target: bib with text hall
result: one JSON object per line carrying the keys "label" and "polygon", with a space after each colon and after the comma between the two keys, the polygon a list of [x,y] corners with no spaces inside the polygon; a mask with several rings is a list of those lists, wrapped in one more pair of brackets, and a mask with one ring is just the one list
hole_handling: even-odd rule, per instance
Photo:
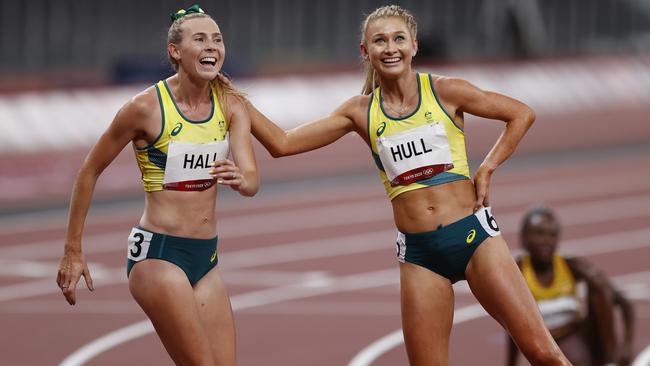
{"label": "bib with text hall", "polygon": [[219,141],[208,143],[198,144],[180,141],[170,141],[167,157],[166,169],[164,175],[163,188],[167,190],[198,191],[207,189],[214,185],[214,180],[209,174],[213,162],[227,158],[229,150],[229,142],[227,134],[226,139]]}

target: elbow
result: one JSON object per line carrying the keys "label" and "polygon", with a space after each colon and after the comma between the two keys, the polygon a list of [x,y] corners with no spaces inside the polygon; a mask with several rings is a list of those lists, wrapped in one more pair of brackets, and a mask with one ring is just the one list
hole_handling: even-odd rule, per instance
{"label": "elbow", "polygon": [[256,172],[251,174],[246,174],[246,180],[247,184],[246,184],[238,190],[241,195],[247,197],[252,197],[258,193],[259,189],[259,179]]}
{"label": "elbow", "polygon": [[527,126],[530,127],[535,121],[537,116],[534,110],[528,106],[526,106],[524,111],[523,114],[523,118],[526,122]]}
{"label": "elbow", "polygon": [[292,154],[289,150],[289,144],[286,132],[285,135],[278,141],[272,145],[268,146],[268,150],[272,157],[276,158],[284,157]]}
{"label": "elbow", "polygon": [[272,149],[270,149],[269,152],[273,158],[278,158],[283,157],[287,155],[283,150],[276,148]]}
{"label": "elbow", "polygon": [[247,189],[241,190],[240,189],[240,194],[245,197],[251,197],[255,196],[259,189],[259,186],[255,186],[257,187],[248,187]]}

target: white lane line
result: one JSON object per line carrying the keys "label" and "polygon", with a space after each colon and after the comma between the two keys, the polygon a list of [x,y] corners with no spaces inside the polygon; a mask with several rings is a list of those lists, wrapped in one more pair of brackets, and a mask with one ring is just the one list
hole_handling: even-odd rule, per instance
{"label": "white lane line", "polygon": [[[316,259],[383,250],[391,250],[390,242],[394,236],[394,230],[386,230],[363,235],[354,235],[280,245],[266,248],[249,249],[225,254],[223,258],[222,267],[225,271],[242,269],[269,264],[287,263],[312,259]],[[563,253],[569,253],[579,255],[590,255],[631,250],[648,247],[650,243],[647,239],[650,235],[650,229],[640,229],[571,240],[562,243]],[[60,291],[51,280],[46,280],[0,287],[0,301],[14,300],[27,297],[39,296]],[[126,277],[123,269],[106,269],[99,264],[91,263],[91,273],[96,281],[101,278],[104,283],[113,283],[126,282]],[[469,292],[467,287],[462,283],[454,288],[462,292]],[[510,231],[504,228],[504,234]]]}
{"label": "white lane line", "polygon": [[[325,227],[354,223],[358,224],[375,222],[383,220],[390,220],[390,210],[380,201],[376,203],[352,204],[336,204],[326,209],[300,210],[298,214],[290,216],[298,222],[287,221],[289,216],[268,213],[246,216],[246,221],[239,218],[223,218],[220,223],[220,238],[232,242],[241,236],[258,235],[327,226]],[[565,227],[572,225],[606,223],[612,220],[650,216],[650,195],[639,195],[634,197],[606,199],[593,202],[558,205],[554,207]],[[62,240],[48,240],[35,243],[26,243],[0,248],[0,258],[9,259],[21,259],[27,257],[31,259],[57,257],[61,255]],[[127,250],[122,245],[126,239],[126,233],[113,234],[89,235],[84,237],[84,252],[88,254]],[[521,212],[505,208],[495,214],[504,233],[511,233],[518,230],[521,218]],[[306,216],[315,218],[306,226],[301,223]],[[386,235],[395,236],[394,230],[386,230],[378,233],[391,233]],[[331,243],[335,243],[336,237],[332,236],[328,238]],[[385,243],[374,243],[379,245]]]}
{"label": "white lane line", "polygon": [[[310,297],[344,291],[351,291],[393,284],[398,275],[397,269],[389,269],[334,278],[330,278],[326,283],[319,281],[315,284],[311,282],[252,292],[231,297],[233,312],[254,307],[290,300]],[[154,332],[154,328],[149,320],[143,320],[111,332],[85,345],[64,359],[58,366],[79,366],[104,352],[121,344]]]}
{"label": "white lane line", "polygon": [[[353,358],[348,364],[348,366],[367,366],[372,364],[378,358],[389,350],[401,345],[404,341],[402,330],[401,328],[379,339],[366,347]],[[454,315],[453,324],[459,324],[463,322],[483,317],[488,315],[479,303],[463,307],[455,310]]]}
{"label": "white lane line", "polygon": [[[384,354],[392,349],[401,345],[404,341],[402,330],[401,328],[380,338],[367,346],[354,356],[347,366],[369,366]],[[472,320],[489,316],[479,303],[461,308],[455,310],[454,315],[453,324],[458,324]],[[632,366],[649,366],[650,362],[650,347],[648,347],[643,354],[639,356]],[[634,276],[646,277],[650,271],[644,271],[642,272],[622,275],[613,278],[615,282],[623,281]]]}
{"label": "white lane line", "polygon": [[[52,272],[52,276],[49,276],[41,280],[32,281],[25,283],[21,283],[0,287],[0,302],[20,299],[24,298],[41,296],[54,293],[59,293],[61,290],[56,286],[54,274],[57,272]],[[97,286],[97,280],[100,279],[102,285],[115,283],[126,282],[126,275],[124,269],[114,270],[106,270],[101,267],[95,269],[92,274],[95,286]],[[77,285],[77,290],[86,287],[83,277]]]}
{"label": "white lane line", "polygon": [[248,268],[263,265],[302,261],[305,260],[361,253],[380,250],[393,249],[391,243],[396,235],[396,230],[384,230],[360,234],[342,236],[284,244],[268,247],[261,247],[223,254],[223,268],[227,270],[231,268]]}
{"label": "white lane line", "polygon": [[633,362],[631,366],[649,366],[650,364],[650,345],[648,345],[637,357]]}

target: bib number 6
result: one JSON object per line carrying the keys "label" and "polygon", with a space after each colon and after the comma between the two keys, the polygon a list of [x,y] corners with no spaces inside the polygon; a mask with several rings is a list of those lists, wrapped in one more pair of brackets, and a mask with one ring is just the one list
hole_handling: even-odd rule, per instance
{"label": "bib number 6", "polygon": [[496,236],[500,234],[500,230],[495,218],[491,213],[491,207],[483,207],[476,212],[475,215],[478,219],[481,225],[490,236]]}

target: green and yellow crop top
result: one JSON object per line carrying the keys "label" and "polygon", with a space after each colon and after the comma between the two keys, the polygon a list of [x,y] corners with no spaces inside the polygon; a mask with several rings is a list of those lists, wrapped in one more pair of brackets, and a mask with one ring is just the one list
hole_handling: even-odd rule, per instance
{"label": "green and yellow crop top", "polygon": [[198,191],[207,189],[214,185],[214,180],[208,174],[213,161],[225,158],[229,153],[228,130],[229,126],[218,100],[215,85],[211,90],[212,110],[208,119],[197,121],[191,120],[184,116],[176,104],[167,82],[163,80],[155,85],[161,110],[162,118],[161,132],[154,142],[145,148],[140,149],[134,148],[137,161],[140,170],[145,192],[152,192],[166,190]]}
{"label": "green and yellow crop top", "polygon": [[419,99],[417,108],[412,114],[402,117],[389,116],[383,109],[380,87],[376,88],[372,93],[368,111],[368,131],[373,157],[387,193],[391,200],[400,194],[409,191],[463,179],[469,179],[470,175],[465,146],[464,133],[442,107],[435,93],[430,74],[417,74]]}

